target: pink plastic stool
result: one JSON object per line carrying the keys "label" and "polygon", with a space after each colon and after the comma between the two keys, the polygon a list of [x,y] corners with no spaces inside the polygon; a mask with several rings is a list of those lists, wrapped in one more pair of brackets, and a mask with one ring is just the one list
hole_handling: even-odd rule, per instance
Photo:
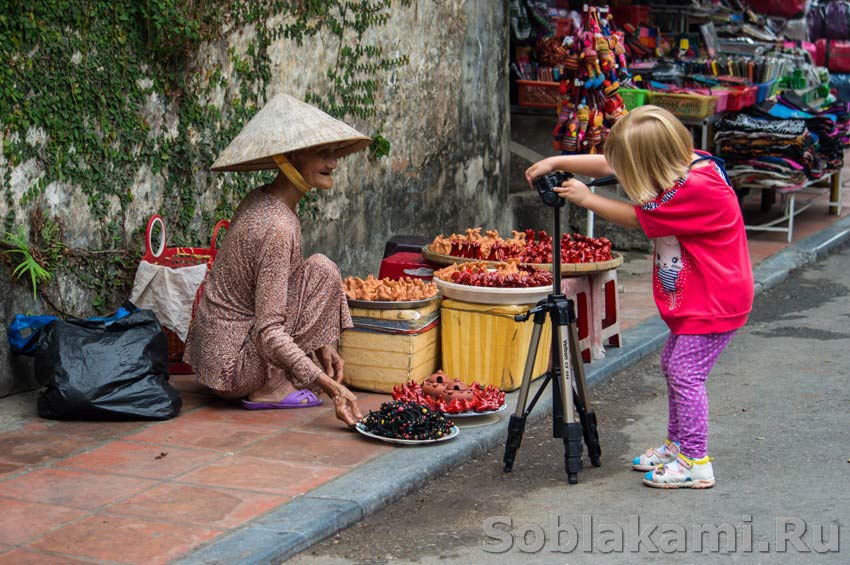
{"label": "pink plastic stool", "polygon": [[580,276],[576,277],[566,277],[561,280],[561,290],[568,298],[574,301],[577,319],[577,326],[579,341],[579,346],[581,350],[583,361],[587,363],[591,362],[592,356],[592,293],[591,282],[587,276]]}
{"label": "pink plastic stool", "polygon": [[590,274],[592,319],[591,336],[591,352],[593,360],[604,358],[605,354],[604,345],[616,347],[621,347],[621,333],[619,321],[619,291],[617,273],[616,269]]}

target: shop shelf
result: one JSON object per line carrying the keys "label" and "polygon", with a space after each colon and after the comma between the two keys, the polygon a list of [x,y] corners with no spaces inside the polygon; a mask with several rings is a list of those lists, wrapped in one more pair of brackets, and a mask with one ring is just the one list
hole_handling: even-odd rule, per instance
{"label": "shop shelf", "polygon": [[554,82],[516,80],[518,88],[518,104],[521,106],[539,108],[555,108],[560,104],[562,96],[560,92],[560,83]]}

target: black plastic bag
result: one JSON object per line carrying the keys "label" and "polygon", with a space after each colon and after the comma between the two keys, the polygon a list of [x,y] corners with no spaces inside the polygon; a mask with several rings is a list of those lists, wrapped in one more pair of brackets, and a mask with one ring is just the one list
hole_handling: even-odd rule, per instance
{"label": "black plastic bag", "polygon": [[153,311],[130,307],[131,315],[118,319],[78,319],[58,320],[46,327],[35,351],[34,360],[35,376],[48,387],[38,397],[38,414],[44,418],[62,420],[160,420],[172,418],[178,414],[181,406],[180,394],[169,384],[167,340]]}

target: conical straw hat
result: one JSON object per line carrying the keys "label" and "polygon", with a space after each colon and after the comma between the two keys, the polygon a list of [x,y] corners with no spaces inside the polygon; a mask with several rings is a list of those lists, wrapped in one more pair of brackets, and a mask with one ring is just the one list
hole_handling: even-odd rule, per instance
{"label": "conical straw hat", "polygon": [[286,94],[278,94],[271,99],[245,126],[239,134],[219,156],[211,168],[216,171],[251,171],[277,168],[274,156],[302,149],[332,144],[337,146],[337,156],[345,156],[365,148],[370,144],[371,139],[315,107]]}

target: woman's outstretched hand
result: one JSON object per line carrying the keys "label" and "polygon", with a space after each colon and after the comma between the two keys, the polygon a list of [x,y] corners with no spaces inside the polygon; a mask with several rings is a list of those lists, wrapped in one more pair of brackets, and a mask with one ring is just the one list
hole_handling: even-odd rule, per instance
{"label": "woman's outstretched hand", "polygon": [[560,197],[566,199],[579,206],[584,206],[585,201],[589,198],[592,193],[587,185],[576,179],[572,178],[564,182],[561,187],[555,187],[554,190]]}
{"label": "woman's outstretched hand", "polygon": [[332,400],[336,414],[336,417],[350,427],[352,427],[361,420],[363,416],[355,396],[348,388],[341,384],[325,373],[324,372],[319,375],[318,383],[321,388]]}
{"label": "woman's outstretched hand", "polygon": [[331,345],[326,345],[316,350],[316,355],[319,361],[321,367],[326,374],[338,383],[344,382],[344,362],[335,347]]}
{"label": "woman's outstretched hand", "polygon": [[340,384],[336,394],[332,398],[337,418],[350,427],[355,426],[363,417],[354,394],[350,390]]}

